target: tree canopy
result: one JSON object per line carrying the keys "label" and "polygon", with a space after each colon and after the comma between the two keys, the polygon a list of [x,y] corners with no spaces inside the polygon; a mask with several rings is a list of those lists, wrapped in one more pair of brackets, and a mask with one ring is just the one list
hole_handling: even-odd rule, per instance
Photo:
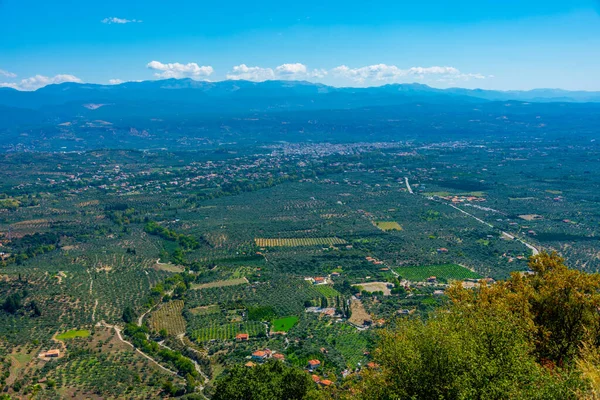
{"label": "tree canopy", "polygon": [[600,276],[568,269],[556,254],[541,254],[531,258],[529,265],[531,273],[513,273],[509,280],[489,285],[483,282],[475,289],[465,289],[458,282],[449,289],[449,305],[435,311],[425,319],[416,318],[399,320],[395,328],[382,333],[375,358],[380,368],[363,372],[347,385],[352,389],[350,398],[379,399],[554,399],[588,398],[595,385],[598,390],[600,358],[598,351],[600,314]]}
{"label": "tree canopy", "polygon": [[237,366],[231,369],[227,375],[217,382],[213,400],[290,400],[313,399],[319,398],[317,389],[307,373],[297,368],[288,366],[278,361],[271,361],[264,364],[250,367]]}

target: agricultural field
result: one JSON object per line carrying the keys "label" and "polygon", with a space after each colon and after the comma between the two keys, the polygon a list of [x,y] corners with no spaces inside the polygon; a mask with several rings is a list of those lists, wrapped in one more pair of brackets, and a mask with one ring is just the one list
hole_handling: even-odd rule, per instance
{"label": "agricultural field", "polygon": [[480,277],[482,276],[462,266],[455,264],[445,264],[443,265],[439,265],[415,267],[404,267],[396,269],[396,270],[401,277],[410,281],[421,282],[426,280],[432,276],[445,281],[455,280],[474,279],[482,278]]}
{"label": "agricultural field", "polygon": [[314,238],[274,238],[270,239],[264,238],[256,238],[255,241],[256,245],[260,247],[290,247],[311,246],[326,245],[328,246],[344,244],[347,242],[345,240],[335,237],[324,237],[320,238],[316,237]]}
{"label": "agricultural field", "polygon": [[75,338],[80,337],[87,337],[91,334],[89,330],[72,330],[56,335],[56,339],[59,340],[66,340]]}
{"label": "agricultural field", "polygon": [[201,284],[194,284],[191,289],[198,290],[222,287],[234,286],[241,285],[249,283],[245,277],[243,278],[239,278],[212,282]]}
{"label": "agricultural field", "polygon": [[322,284],[318,285],[314,285],[314,290],[315,290],[324,296],[328,298],[333,298],[340,295],[340,293],[331,286],[329,285],[325,285]]}
{"label": "agricultural field", "polygon": [[199,342],[205,342],[213,340],[219,340],[221,341],[234,339],[238,333],[247,333],[250,337],[254,337],[265,334],[265,325],[259,322],[247,322],[243,323],[236,323],[213,325],[209,327],[196,330],[191,333],[191,338]]}
{"label": "agricultural field", "polygon": [[295,316],[290,316],[292,317],[287,317],[283,318],[275,319],[272,324],[272,331],[275,332],[287,332],[297,323],[299,318]]}
{"label": "agricultural field", "polygon": [[366,291],[371,293],[376,292],[382,292],[386,296],[390,296],[391,292],[390,284],[386,282],[368,282],[364,283],[353,285],[354,286],[362,291]]}
{"label": "agricultural field", "polygon": [[[157,398],[166,377],[184,387],[184,373],[165,371],[184,364],[158,343],[196,360],[210,378],[262,347],[284,352],[289,363],[301,366],[313,356],[325,359],[340,380],[343,369],[370,361],[367,353],[378,330],[407,315],[425,314],[444,301],[439,292],[447,281],[488,277],[501,280],[514,271],[527,271],[527,258],[536,250],[555,250],[565,257],[569,265],[587,271],[599,270],[600,211],[598,174],[590,173],[600,150],[588,141],[575,141],[568,158],[557,149],[561,143],[547,139],[544,151],[533,149],[529,142],[515,137],[504,143],[488,142],[413,144],[339,144],[339,151],[313,144],[236,148],[230,152],[102,151],[79,153],[1,153],[0,198],[7,200],[0,209],[0,358],[11,359],[10,367],[0,362],[0,376],[11,376],[0,385],[17,399],[25,394],[12,388],[19,381],[32,392],[35,382],[25,376],[55,379],[57,390],[43,386],[40,398],[57,398],[59,393],[77,398]],[[142,330],[126,337],[155,362],[134,352],[103,324],[120,328],[120,332]],[[66,356],[46,363],[36,354],[60,346]],[[398,280],[421,282],[434,275],[439,283],[410,286],[410,297]],[[123,375],[114,388],[101,384],[111,370]],[[547,162],[552,156],[571,168],[569,173]],[[327,276],[327,285],[314,285],[304,279]],[[249,343],[234,341],[238,332],[250,334]],[[320,308],[335,308],[337,317],[322,315]],[[415,193],[408,192],[403,178],[407,177]],[[135,365],[129,369],[116,366],[120,362]],[[285,338],[270,332],[287,331]],[[532,164],[515,161],[526,157]],[[363,328],[365,319],[374,323]]]}
{"label": "agricultural field", "polygon": [[193,315],[198,315],[198,316],[214,314],[219,313],[221,310],[219,306],[217,305],[210,305],[206,306],[201,306],[193,308],[189,310]]}
{"label": "agricultural field", "polygon": [[155,311],[151,313],[148,323],[152,330],[156,332],[165,331],[170,335],[178,335],[186,333],[186,322],[182,315],[184,304],[184,302],[180,300],[175,300],[163,304]]}
{"label": "agricultural field", "polygon": [[393,221],[373,221],[373,224],[379,229],[383,231],[400,231],[402,230],[402,226],[397,222]]}

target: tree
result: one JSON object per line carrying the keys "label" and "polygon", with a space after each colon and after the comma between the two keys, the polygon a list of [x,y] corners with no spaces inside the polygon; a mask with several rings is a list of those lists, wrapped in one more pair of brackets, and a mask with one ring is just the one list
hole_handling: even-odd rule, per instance
{"label": "tree", "polygon": [[501,303],[518,317],[522,325],[534,338],[538,357],[541,361],[554,363],[561,366],[575,359],[583,341],[589,341],[596,344],[600,343],[600,275],[569,269],[555,252],[551,254],[542,253],[530,259],[529,266],[533,274],[513,273],[507,281],[490,286],[483,286],[477,291],[466,290],[455,285],[449,292],[450,297],[454,303],[468,307],[487,308]]}
{"label": "tree", "polygon": [[15,314],[22,306],[21,301],[21,297],[18,293],[14,293],[14,294],[8,296],[5,300],[3,304],[3,310],[11,314]]}
{"label": "tree", "polygon": [[264,364],[251,367],[235,366],[221,379],[216,384],[213,400],[290,400],[313,399],[319,398],[315,385],[310,378],[303,370],[275,361],[270,361]]}
{"label": "tree", "polygon": [[123,310],[122,318],[124,322],[128,324],[134,322],[136,318],[136,315],[132,307],[128,306]]}
{"label": "tree", "polygon": [[34,316],[37,317],[41,316],[42,313],[40,308],[39,307],[37,302],[35,301],[31,301],[30,307],[31,307]]}
{"label": "tree", "polygon": [[[451,302],[445,307],[433,311],[427,318],[400,319],[394,329],[384,331],[374,356],[381,369],[365,371],[351,386],[353,391],[341,395],[350,398],[379,399],[530,399],[563,399],[588,398],[589,381],[594,381],[600,361],[597,350],[598,336],[598,296],[600,285],[599,276],[568,269],[556,254],[541,254],[529,260],[533,274],[514,274],[507,281],[489,285],[482,281],[478,289],[465,289],[459,284],[453,285],[448,291]],[[582,371],[588,380],[581,379]]]}

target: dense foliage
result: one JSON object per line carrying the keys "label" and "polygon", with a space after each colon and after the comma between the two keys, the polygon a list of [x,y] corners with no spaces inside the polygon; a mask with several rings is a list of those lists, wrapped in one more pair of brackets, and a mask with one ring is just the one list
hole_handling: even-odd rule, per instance
{"label": "dense foliage", "polygon": [[288,400],[317,399],[316,386],[305,372],[299,369],[287,366],[277,361],[273,361],[250,368],[240,366],[232,368],[227,375],[217,383],[212,400]]}
{"label": "dense foliage", "polygon": [[365,399],[431,399],[562,399],[587,397],[590,392],[588,371],[581,369],[582,364],[590,370],[598,369],[597,358],[590,361],[588,353],[581,350],[596,348],[598,341],[600,286],[600,276],[568,269],[557,255],[542,254],[531,259],[530,266],[534,275],[513,274],[509,280],[489,286],[483,285],[475,290],[454,286],[450,292],[451,305],[434,311],[427,319],[410,319],[399,321],[397,328],[385,332],[381,337],[375,358],[381,367],[361,374],[353,388]]}

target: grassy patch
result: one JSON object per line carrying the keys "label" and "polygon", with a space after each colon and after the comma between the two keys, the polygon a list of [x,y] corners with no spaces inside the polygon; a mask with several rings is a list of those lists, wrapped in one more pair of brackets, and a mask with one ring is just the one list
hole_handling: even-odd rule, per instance
{"label": "grassy patch", "polygon": [[216,281],[203,284],[194,284],[190,287],[195,290],[231,286],[235,286],[248,283],[248,281],[245,277],[243,278]]}
{"label": "grassy patch", "polygon": [[170,263],[155,263],[155,268],[159,270],[164,271],[175,273],[179,273],[184,271],[184,269],[182,266],[178,266]]}
{"label": "grassy patch", "polygon": [[56,339],[60,340],[64,340],[71,339],[78,337],[87,337],[91,334],[89,330],[71,330],[64,333],[60,334],[56,336]]}
{"label": "grassy patch", "polygon": [[426,192],[422,194],[429,197],[437,196],[440,197],[445,197],[450,195],[450,192],[444,191],[439,191],[437,192]]}
{"label": "grassy patch", "polygon": [[373,224],[379,229],[387,232],[388,231],[400,231],[403,229],[402,228],[397,222],[393,221],[373,221]]}
{"label": "grassy patch", "polygon": [[482,277],[478,274],[466,268],[456,264],[445,264],[441,265],[424,266],[412,267],[403,267],[395,269],[402,278],[412,281],[423,281],[432,276],[434,276],[439,279],[448,280],[476,279]]}
{"label": "grassy patch", "polygon": [[299,318],[295,316],[289,316],[291,317],[286,317],[277,319],[273,321],[273,326],[272,330],[276,332],[282,332],[280,331],[286,332],[288,331],[298,322]]}
{"label": "grassy patch", "polygon": [[331,286],[329,285],[316,285],[315,284],[314,289],[324,296],[330,298],[335,298],[335,297],[340,295],[340,293]]}
{"label": "grassy patch", "polygon": [[193,308],[189,310],[192,314],[197,315],[207,315],[220,313],[220,309],[219,305],[215,304],[214,305],[202,306]]}

